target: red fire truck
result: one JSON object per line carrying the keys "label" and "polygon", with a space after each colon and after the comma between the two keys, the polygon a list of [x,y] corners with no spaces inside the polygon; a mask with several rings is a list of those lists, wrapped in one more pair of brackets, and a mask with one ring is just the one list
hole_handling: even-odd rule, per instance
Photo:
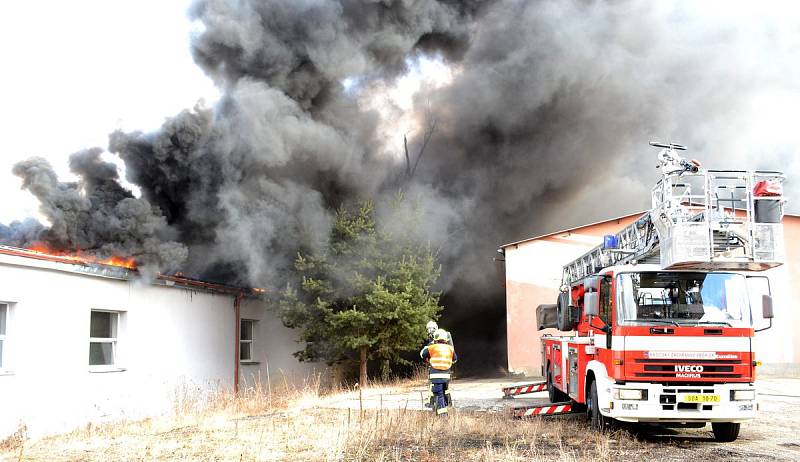
{"label": "red fire truck", "polygon": [[[677,154],[686,147],[674,144],[650,143],[661,148],[659,159],[663,177],[652,190],[652,209],[635,222],[563,268],[562,285],[557,304],[537,307],[538,328],[554,327],[570,334],[542,337],[542,372],[553,412],[586,410],[593,427],[602,431],[610,421],[659,423],[670,426],[702,427],[710,422],[717,441],[734,441],[738,436],[741,423],[756,416],[756,356],[752,346],[757,322],[771,326],[772,302],[768,279],[757,272],[780,265],[783,261],[782,196],[783,176],[780,172],[707,170]],[[516,416],[537,415],[543,406],[516,409]]]}

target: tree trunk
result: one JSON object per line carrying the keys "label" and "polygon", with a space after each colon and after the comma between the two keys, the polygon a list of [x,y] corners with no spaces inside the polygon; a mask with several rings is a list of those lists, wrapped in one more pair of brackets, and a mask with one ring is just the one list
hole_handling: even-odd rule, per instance
{"label": "tree trunk", "polygon": [[361,347],[360,352],[360,365],[359,384],[360,388],[366,387],[367,383],[367,347]]}
{"label": "tree trunk", "polygon": [[391,369],[390,362],[387,358],[382,361],[381,374],[381,380],[384,382],[388,381],[391,375]]}

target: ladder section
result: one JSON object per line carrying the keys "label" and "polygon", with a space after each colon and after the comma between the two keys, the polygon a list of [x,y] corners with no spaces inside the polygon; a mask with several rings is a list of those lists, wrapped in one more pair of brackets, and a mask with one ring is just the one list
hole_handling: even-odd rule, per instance
{"label": "ladder section", "polygon": [[658,235],[649,213],[645,213],[640,219],[624,228],[611,239],[606,238],[603,244],[596,247],[563,267],[562,284],[568,284],[593,274],[608,266],[619,264],[623,264],[635,259],[642,262],[659,257]]}

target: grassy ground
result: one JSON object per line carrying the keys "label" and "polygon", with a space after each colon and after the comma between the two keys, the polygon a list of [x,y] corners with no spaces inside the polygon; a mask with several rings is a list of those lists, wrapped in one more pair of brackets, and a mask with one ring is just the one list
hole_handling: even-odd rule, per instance
{"label": "grassy ground", "polygon": [[[664,445],[641,440],[622,430],[603,435],[591,431],[581,415],[516,422],[503,413],[472,413],[455,411],[446,419],[437,418],[430,413],[406,410],[355,410],[325,409],[319,406],[329,395],[342,392],[338,389],[323,394],[315,384],[303,388],[278,391],[250,390],[238,398],[224,392],[207,401],[183,400],[172,415],[140,421],[126,421],[87,427],[74,432],[32,441],[27,440],[22,432],[0,444],[0,457],[4,460],[54,461],[69,460],[221,460],[254,461],[266,460],[317,461],[387,461],[410,460],[424,461],[621,460],[683,460],[679,453],[664,450]],[[389,391],[410,387],[413,382],[397,382],[383,386]]]}

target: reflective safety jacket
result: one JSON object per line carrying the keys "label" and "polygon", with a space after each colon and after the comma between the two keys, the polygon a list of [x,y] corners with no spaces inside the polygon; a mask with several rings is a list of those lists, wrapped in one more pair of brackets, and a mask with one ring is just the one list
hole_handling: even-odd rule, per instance
{"label": "reflective safety jacket", "polygon": [[420,353],[421,359],[429,361],[429,379],[449,380],[452,365],[457,361],[457,356],[452,346],[446,343],[434,343],[423,348]]}

